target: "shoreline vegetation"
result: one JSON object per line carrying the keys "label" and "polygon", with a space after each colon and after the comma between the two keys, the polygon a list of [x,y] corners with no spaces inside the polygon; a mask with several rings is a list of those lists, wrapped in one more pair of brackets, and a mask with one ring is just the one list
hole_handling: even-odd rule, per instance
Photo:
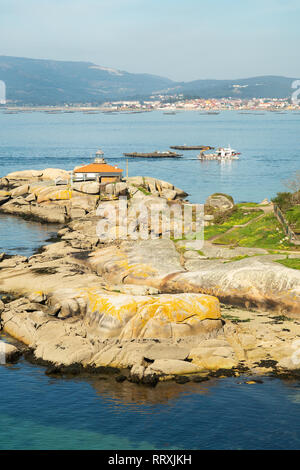
{"label": "shoreline vegetation", "polygon": [[[26,359],[47,366],[46,374],[55,375],[113,372],[119,382],[127,380],[154,386],[160,381],[175,380],[178,384],[190,381],[200,382],[212,377],[247,375],[274,375],[286,378],[299,377],[300,369],[295,340],[300,336],[300,247],[289,242],[273,211],[271,202],[235,204],[231,196],[215,193],[206,200],[204,208],[204,244],[200,244],[191,227],[191,235],[177,240],[172,234],[179,220],[170,220],[170,239],[161,238],[162,229],[136,217],[139,205],[157,206],[159,211],[166,212],[170,206],[183,207],[186,203],[186,193],[168,182],[148,177],[130,177],[119,183],[100,184],[96,182],[77,183],[55,186],[55,178],[69,179],[68,172],[58,169],[47,169],[40,171],[30,170],[12,173],[0,179],[0,212],[60,224],[57,238],[30,257],[0,254],[0,278],[2,299],[0,303],[1,329],[18,342],[5,346],[6,361],[14,362],[23,354]],[[137,233],[143,229],[155,235],[152,239],[134,240],[96,235],[97,222],[107,220],[112,207],[117,207],[119,196],[127,196],[128,222],[134,223]],[[118,234],[122,234],[122,223],[118,219]],[[299,207],[295,203],[292,212],[296,213]]]}

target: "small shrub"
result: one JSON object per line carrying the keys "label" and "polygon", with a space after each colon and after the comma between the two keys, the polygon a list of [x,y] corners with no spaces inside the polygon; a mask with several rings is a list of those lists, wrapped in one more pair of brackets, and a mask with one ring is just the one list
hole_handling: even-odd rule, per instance
{"label": "small shrub", "polygon": [[293,194],[289,192],[279,192],[276,197],[272,199],[272,202],[276,204],[284,211],[288,210],[293,204]]}

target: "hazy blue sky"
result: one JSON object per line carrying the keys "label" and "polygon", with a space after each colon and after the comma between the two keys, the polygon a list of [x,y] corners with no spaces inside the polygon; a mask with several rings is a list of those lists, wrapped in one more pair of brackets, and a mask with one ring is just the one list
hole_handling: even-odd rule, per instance
{"label": "hazy blue sky", "polygon": [[299,44],[300,34],[300,0],[71,0],[0,0],[0,54],[38,58],[91,61],[101,65],[134,72],[144,72],[162,75],[175,80],[190,80],[202,78],[239,78],[257,75],[274,74],[300,78]]}

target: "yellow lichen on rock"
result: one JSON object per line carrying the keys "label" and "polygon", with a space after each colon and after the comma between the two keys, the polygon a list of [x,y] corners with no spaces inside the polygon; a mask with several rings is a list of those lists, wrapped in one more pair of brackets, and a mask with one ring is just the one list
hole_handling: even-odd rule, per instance
{"label": "yellow lichen on rock", "polygon": [[91,326],[99,331],[99,335],[103,338],[118,337],[123,340],[142,338],[177,338],[183,336],[192,336],[196,334],[204,333],[211,328],[204,321],[217,321],[214,327],[221,327],[219,302],[217,298],[201,294],[184,294],[148,296],[137,296],[118,294],[104,294],[96,289],[87,289],[80,292],[79,296],[87,299],[86,319]]}
{"label": "yellow lichen on rock", "polygon": [[0,190],[0,197],[4,197],[12,195],[11,194],[11,192],[3,190]]}
{"label": "yellow lichen on rock", "polygon": [[37,202],[40,203],[48,201],[63,200],[70,200],[72,197],[72,190],[67,187],[62,188],[64,189],[59,189],[55,186],[34,186],[30,188],[30,192],[36,196],[37,198]]}

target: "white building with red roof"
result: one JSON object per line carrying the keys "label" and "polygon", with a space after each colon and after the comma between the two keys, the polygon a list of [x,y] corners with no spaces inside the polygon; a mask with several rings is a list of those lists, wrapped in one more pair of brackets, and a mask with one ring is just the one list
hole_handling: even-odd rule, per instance
{"label": "white building with red roof", "polygon": [[117,182],[121,180],[123,176],[123,170],[115,166],[107,164],[103,157],[103,152],[100,150],[98,150],[94,162],[80,167],[75,168],[74,172],[74,180],[76,181],[80,180],[81,181],[99,181],[100,183],[104,183]]}

